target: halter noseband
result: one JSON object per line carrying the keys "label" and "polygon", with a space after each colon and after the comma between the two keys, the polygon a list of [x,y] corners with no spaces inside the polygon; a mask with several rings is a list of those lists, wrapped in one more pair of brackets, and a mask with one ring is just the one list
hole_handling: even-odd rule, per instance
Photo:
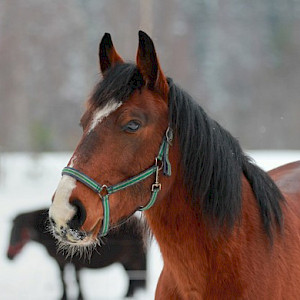
{"label": "halter noseband", "polygon": [[163,168],[163,174],[167,176],[171,176],[171,165],[168,157],[169,151],[169,147],[173,139],[173,133],[172,128],[168,127],[165,134],[161,145],[159,151],[158,155],[155,160],[155,164],[151,167],[142,172],[137,175],[119,183],[111,186],[101,185],[93,179],[86,175],[80,171],[71,167],[65,167],[62,172],[62,175],[67,175],[72,177],[79,181],[85,185],[98,194],[102,201],[103,209],[103,220],[101,233],[100,235],[101,237],[106,235],[109,229],[109,220],[110,216],[109,201],[109,195],[119,191],[135,184],[139,182],[144,180],[150,176],[155,173],[155,181],[152,185],[151,192],[152,192],[151,197],[147,205],[136,210],[144,211],[152,207],[156,200],[158,193],[161,189],[161,185],[159,181],[159,171]]}

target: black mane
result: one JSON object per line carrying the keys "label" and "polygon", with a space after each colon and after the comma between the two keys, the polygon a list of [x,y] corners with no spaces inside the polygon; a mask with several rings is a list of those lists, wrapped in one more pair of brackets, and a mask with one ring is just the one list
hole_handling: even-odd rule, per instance
{"label": "black mane", "polygon": [[225,226],[230,229],[240,217],[242,205],[242,174],[244,174],[251,186],[259,206],[264,227],[269,236],[272,237],[272,227],[282,226],[282,213],[280,204],[284,199],[278,188],[270,177],[250,160],[243,152],[238,141],[215,121],[208,117],[202,108],[187,93],[177,86],[169,78],[169,121],[179,140],[181,151],[182,166],[186,185],[191,192],[190,198],[194,206],[202,211],[202,215],[212,224],[218,227]]}
{"label": "black mane", "polygon": [[[168,79],[169,87],[169,121],[179,140],[181,153],[182,165],[186,185],[191,193],[189,199],[197,211],[202,213],[206,220],[220,228],[226,226],[229,230],[240,217],[242,205],[242,174],[244,174],[251,186],[258,202],[264,227],[269,236],[272,237],[272,227],[282,227],[282,213],[280,204],[284,199],[278,188],[268,174],[255,165],[251,161],[243,152],[238,141],[215,121],[208,117],[200,105],[193,100],[190,95],[173,83],[172,79]],[[135,64],[118,64],[113,68],[108,70],[103,79],[96,87],[91,99],[95,105],[100,106],[104,105],[112,98],[119,102],[124,102],[131,96],[134,91],[143,87],[145,83]]]}

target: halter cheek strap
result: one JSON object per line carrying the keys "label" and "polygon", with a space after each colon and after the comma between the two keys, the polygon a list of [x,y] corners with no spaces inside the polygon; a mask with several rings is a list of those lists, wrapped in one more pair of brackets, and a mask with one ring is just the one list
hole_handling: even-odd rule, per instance
{"label": "halter cheek strap", "polygon": [[109,229],[110,208],[109,207],[109,195],[124,189],[140,182],[144,180],[150,176],[155,173],[155,181],[152,185],[151,192],[151,196],[149,201],[147,205],[137,210],[144,211],[152,207],[155,202],[157,198],[158,193],[161,189],[161,185],[159,182],[159,172],[162,168],[164,176],[171,176],[171,165],[168,157],[169,151],[169,147],[173,139],[173,132],[169,126],[161,144],[158,155],[155,160],[155,164],[151,167],[137,175],[119,183],[111,186],[101,185],[93,179],[86,175],[80,171],[71,167],[65,167],[62,172],[62,175],[67,175],[72,177],[79,181],[85,185],[98,194],[101,199],[103,207],[103,219],[102,228],[100,236],[105,236]]}

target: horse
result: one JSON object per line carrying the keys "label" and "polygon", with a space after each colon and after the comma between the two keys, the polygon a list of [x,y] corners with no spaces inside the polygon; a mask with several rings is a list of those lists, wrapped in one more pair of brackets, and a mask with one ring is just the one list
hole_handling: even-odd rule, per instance
{"label": "horse", "polygon": [[142,231],[137,218],[133,218],[132,222],[125,223],[116,230],[111,231],[107,236],[107,240],[102,246],[98,245],[88,258],[84,259],[83,257],[76,255],[71,259],[66,257],[65,253],[57,250],[57,243],[55,239],[49,231],[48,213],[48,209],[41,209],[19,214],[15,217],[11,231],[10,241],[7,253],[8,259],[12,260],[21,252],[23,248],[28,242],[33,241],[37,242],[44,246],[50,256],[55,260],[59,267],[63,291],[61,299],[67,299],[67,285],[64,279],[65,266],[70,265],[74,266],[76,280],[78,288],[78,299],[84,299],[80,279],[80,270],[87,268],[92,269],[104,268],[114,263],[121,263],[128,274],[129,284],[126,297],[132,297],[137,289],[145,288],[146,284],[146,266],[147,262],[146,257],[147,253],[144,244]]}
{"label": "horse", "polygon": [[298,299],[300,290],[300,161],[278,168],[268,173],[259,168],[243,151],[238,140],[216,121],[212,119],[192,97],[163,73],[152,39],[144,31],[140,31],[136,63],[126,63],[115,49],[109,33],[104,34],[99,46],[100,71],[103,77],[95,87],[86,103],[86,109],[81,119],[82,136],[66,167],[62,170],[62,177],[53,196],[49,216],[54,236],[64,245],[86,247],[94,243],[131,216],[137,210],[143,211],[147,223],[159,245],[164,264],[156,288],[155,299]]}

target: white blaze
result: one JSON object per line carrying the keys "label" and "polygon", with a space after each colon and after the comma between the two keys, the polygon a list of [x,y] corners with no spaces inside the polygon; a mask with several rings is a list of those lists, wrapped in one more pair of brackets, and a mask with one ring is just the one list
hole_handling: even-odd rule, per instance
{"label": "white blaze", "polygon": [[104,107],[100,108],[94,112],[92,122],[91,120],[91,125],[89,129],[89,132],[93,130],[102,120],[114,111],[119,107],[120,107],[122,103],[121,102],[119,103],[114,100],[110,100]]}
{"label": "white blaze", "polygon": [[63,175],[60,181],[57,189],[55,193],[54,199],[49,211],[49,216],[55,220],[57,228],[60,228],[60,226],[66,226],[67,222],[71,220],[74,215],[75,211],[74,207],[69,203],[69,199],[71,195],[73,190],[76,186],[76,180],[68,175]]}
{"label": "white blaze", "polygon": [[[63,175],[60,181],[58,186],[54,197],[53,202],[49,210],[49,216],[53,218],[57,224],[57,227],[65,226],[68,221],[72,218],[75,212],[74,208],[69,204],[69,199],[71,195],[73,190],[76,186],[76,180],[69,176]],[[71,159],[69,167],[73,167],[77,157],[74,155]]]}
{"label": "white blaze", "polygon": [[[49,212],[49,216],[56,222],[56,226],[58,229],[62,226],[65,227],[75,214],[75,210],[73,206],[69,202],[70,197],[72,193],[76,186],[76,179],[67,175],[63,175],[56,190],[52,205],[51,206]],[[100,108],[94,112],[90,127],[88,132],[92,131],[100,122],[119,107],[120,107],[122,103],[119,103],[112,99],[102,108]],[[73,167],[76,161],[77,157],[73,156],[70,162],[69,167]]]}

